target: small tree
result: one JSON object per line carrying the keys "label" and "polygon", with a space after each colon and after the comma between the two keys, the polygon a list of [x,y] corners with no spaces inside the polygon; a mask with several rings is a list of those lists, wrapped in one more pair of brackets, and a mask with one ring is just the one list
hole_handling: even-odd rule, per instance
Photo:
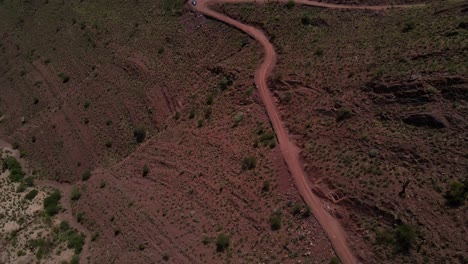
{"label": "small tree", "polygon": [[230,237],[227,235],[223,233],[221,233],[217,236],[216,243],[216,248],[218,252],[222,252],[229,247],[229,245]]}

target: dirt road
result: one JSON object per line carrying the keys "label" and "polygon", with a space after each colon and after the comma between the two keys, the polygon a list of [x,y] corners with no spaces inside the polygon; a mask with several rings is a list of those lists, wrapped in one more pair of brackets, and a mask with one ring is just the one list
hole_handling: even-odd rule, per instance
{"label": "dirt road", "polygon": [[[209,9],[209,5],[225,3],[245,3],[249,2],[262,3],[269,1],[241,0],[200,0],[194,8],[198,11],[206,15],[231,25],[243,31],[253,37],[263,46],[265,54],[264,60],[255,73],[255,82],[279,142],[279,146],[283,154],[284,159],[291,174],[295,180],[296,185],[300,194],[326,233],[342,263],[359,263],[348,244],[345,232],[337,220],[324,208],[320,199],[314,194],[308,181],[302,165],[300,162],[300,150],[290,138],[288,133],[281,119],[280,114],[273,97],[267,85],[267,79],[274,67],[276,62],[276,54],[273,46],[263,32],[251,26],[241,23],[222,14]],[[318,2],[303,0],[296,0],[295,3],[300,4],[320,7],[346,9],[363,9],[380,10],[402,6],[357,6],[341,5]],[[419,5],[411,5],[414,7]]]}

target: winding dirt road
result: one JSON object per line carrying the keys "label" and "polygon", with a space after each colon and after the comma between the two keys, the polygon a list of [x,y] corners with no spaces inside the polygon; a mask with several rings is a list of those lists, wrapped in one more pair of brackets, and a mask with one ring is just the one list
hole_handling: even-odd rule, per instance
{"label": "winding dirt road", "polygon": [[[247,3],[251,2],[260,3],[272,2],[263,0],[199,0],[194,9],[206,15],[233,26],[245,32],[258,41],[263,46],[265,54],[264,60],[255,73],[255,83],[264,104],[267,113],[275,131],[284,159],[291,174],[295,180],[296,186],[300,194],[326,233],[342,263],[346,263],[353,264],[358,262],[347,242],[346,236],[345,232],[338,221],[322,206],[322,202],[313,192],[300,161],[300,150],[290,138],[288,133],[280,117],[280,113],[274,101],[274,99],[267,85],[267,79],[274,67],[276,62],[276,54],[273,46],[266,35],[261,30],[239,22],[225,15],[209,9],[210,5],[226,3]],[[296,0],[294,3],[312,6],[339,9],[361,9],[380,10],[399,7],[415,7],[424,5],[416,5],[370,6],[359,6],[341,5],[326,3],[303,0]],[[282,0],[278,2],[287,2]]]}

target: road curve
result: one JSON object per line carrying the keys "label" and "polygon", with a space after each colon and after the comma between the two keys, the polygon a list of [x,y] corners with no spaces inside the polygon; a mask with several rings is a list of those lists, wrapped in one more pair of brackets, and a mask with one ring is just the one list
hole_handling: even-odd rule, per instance
{"label": "road curve", "polygon": [[[274,67],[276,62],[276,54],[273,46],[266,35],[260,30],[254,27],[244,24],[225,15],[209,9],[210,5],[226,3],[246,3],[250,2],[259,3],[265,3],[273,1],[257,0],[199,0],[194,9],[206,15],[240,29],[254,38],[263,46],[265,54],[264,59],[255,72],[255,83],[275,132],[285,161],[289,170],[295,181],[296,186],[300,194],[326,233],[335,251],[342,263],[354,264],[358,262],[347,242],[346,236],[345,232],[339,223],[323,206],[320,199],[312,192],[311,185],[307,178],[300,160],[300,150],[290,138],[288,133],[281,119],[280,114],[273,97],[267,85],[267,79]],[[319,2],[303,0],[296,0],[295,3],[300,4],[320,7],[340,9],[361,9],[380,10],[398,7],[414,7],[422,5],[401,6],[399,5],[385,6],[361,6],[341,5]],[[285,0],[281,0],[280,2],[286,2]]]}

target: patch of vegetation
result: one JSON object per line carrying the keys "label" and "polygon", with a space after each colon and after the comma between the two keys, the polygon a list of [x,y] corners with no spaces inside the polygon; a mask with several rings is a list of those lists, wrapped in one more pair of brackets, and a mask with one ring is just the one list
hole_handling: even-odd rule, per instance
{"label": "patch of vegetation", "polygon": [[242,159],[242,170],[251,170],[255,168],[257,163],[257,161],[255,157],[249,156]]}
{"label": "patch of vegetation", "polygon": [[88,170],[86,171],[82,174],[82,181],[86,181],[90,179],[91,176],[91,172]]}
{"label": "patch of vegetation", "polygon": [[263,183],[262,189],[262,193],[265,193],[270,191],[271,187],[270,181],[266,180]]}
{"label": "patch of vegetation", "polygon": [[48,216],[52,216],[58,213],[59,211],[59,202],[61,198],[61,194],[59,190],[55,190],[52,194],[45,198],[44,202],[43,203],[45,211]]}
{"label": "patch of vegetation", "polygon": [[37,239],[32,239],[27,241],[26,246],[28,248],[32,251],[35,252],[35,255],[37,259],[41,259],[47,255],[48,255],[50,251],[51,251],[54,245],[53,245],[52,241],[47,240],[43,238],[39,238]]}
{"label": "patch of vegetation", "polygon": [[276,231],[280,229],[281,229],[281,221],[282,223],[281,213],[277,212],[275,212],[270,216],[269,221],[271,230]]}
{"label": "patch of vegetation", "polygon": [[406,22],[403,27],[401,31],[404,33],[406,33],[412,31],[415,27],[416,26],[414,22],[410,21],[412,22]]}
{"label": "patch of vegetation", "polygon": [[80,260],[79,255],[77,255],[75,254],[70,261],[70,264],[79,264],[80,262]]}
{"label": "patch of vegetation", "polygon": [[36,189],[34,189],[32,190],[25,195],[25,199],[30,200],[32,200],[37,196],[38,192]]}
{"label": "patch of vegetation", "polygon": [[233,84],[233,83],[232,79],[228,76],[224,76],[223,79],[222,77],[218,84],[220,89],[220,90],[224,91],[225,90],[231,85]]}
{"label": "patch of vegetation", "polygon": [[76,255],[80,254],[84,245],[85,241],[85,235],[81,233],[78,233],[75,229],[70,227],[69,223],[65,221],[62,221],[60,225],[60,232],[59,239],[62,241],[66,241],[67,243],[67,247],[70,249],[74,249],[74,251],[75,255]]}
{"label": "patch of vegetation", "polygon": [[72,201],[76,201],[81,197],[81,193],[79,188],[76,186],[74,186],[71,193],[71,197],[70,197]]}
{"label": "patch of vegetation", "polygon": [[453,181],[449,184],[447,191],[445,195],[446,203],[451,206],[459,206],[463,204],[465,200],[468,196],[468,189],[467,182]]}
{"label": "patch of vegetation", "polygon": [[324,54],[324,49],[320,47],[318,47],[314,52],[315,55],[320,57],[321,56]]}
{"label": "patch of vegetation", "polygon": [[276,137],[274,132],[270,130],[266,132],[262,125],[261,125],[257,128],[256,133],[258,136],[255,142],[254,143],[254,147],[258,147],[260,144],[264,146],[269,146],[270,148],[274,148],[276,145]]}
{"label": "patch of vegetation", "polygon": [[2,166],[4,170],[8,170],[10,171],[10,175],[8,177],[10,181],[15,182],[22,182],[23,179],[25,174],[24,173],[22,169],[21,164],[17,161],[15,157],[10,156],[3,160],[3,164]]}
{"label": "patch of vegetation", "polygon": [[337,112],[336,119],[337,122],[340,122],[350,118],[354,115],[352,111],[348,109],[344,108],[339,108]]}
{"label": "patch of vegetation", "polygon": [[105,144],[105,145],[107,148],[111,148],[112,146],[112,141],[111,140],[107,140]]}
{"label": "patch of vegetation", "polygon": [[393,245],[396,251],[400,253],[409,253],[410,249],[412,248],[416,241],[418,236],[416,230],[412,226],[405,224],[399,226],[393,230],[389,231],[377,232],[376,237],[376,243],[380,244],[384,244]]}
{"label": "patch of vegetation", "polygon": [[61,77],[62,83],[66,83],[69,82],[70,78],[69,76],[64,73],[59,73],[58,76],[60,79]]}
{"label": "patch of vegetation", "polygon": [[148,166],[146,164],[143,168],[143,172],[142,173],[143,177],[146,177],[148,174],[150,170]]}
{"label": "patch of vegetation", "polygon": [[243,112],[239,112],[239,114],[238,112],[234,118],[234,123],[233,127],[237,127],[239,124],[244,118],[244,114]]}
{"label": "patch of vegetation", "polygon": [[216,249],[218,252],[222,252],[229,247],[230,239],[231,238],[227,235],[223,233],[221,233],[217,236],[216,241]]}
{"label": "patch of vegetation", "polygon": [[294,8],[295,4],[295,1],[293,0],[288,0],[288,1],[284,6],[285,8],[290,9]]}
{"label": "patch of vegetation", "polygon": [[338,257],[335,256],[331,258],[329,263],[332,264],[340,264],[341,263]]}
{"label": "patch of vegetation", "polygon": [[137,143],[141,143],[145,140],[146,136],[146,132],[144,128],[142,127],[137,127],[134,131],[134,137]]}
{"label": "patch of vegetation", "polygon": [[175,15],[181,15],[183,6],[185,3],[185,1],[183,0],[164,0],[161,2],[163,10],[168,14]]}

